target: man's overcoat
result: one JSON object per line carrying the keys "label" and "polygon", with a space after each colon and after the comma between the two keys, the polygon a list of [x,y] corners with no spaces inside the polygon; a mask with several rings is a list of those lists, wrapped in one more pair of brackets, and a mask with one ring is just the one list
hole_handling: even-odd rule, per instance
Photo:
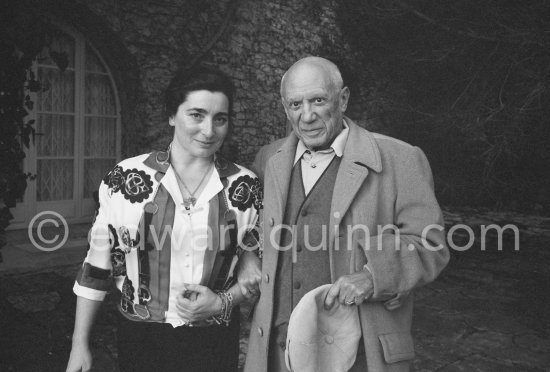
{"label": "man's overcoat", "polygon": [[[345,117],[350,129],[331,200],[331,209],[327,248],[329,252],[332,283],[341,276],[363,269],[365,263],[373,275],[374,293],[370,299],[358,307],[366,355],[367,371],[407,371],[414,354],[411,326],[413,305],[413,289],[433,281],[449,261],[449,253],[445,245],[442,214],[434,195],[432,174],[427,159],[420,149],[395,139],[366,131]],[[267,355],[273,315],[274,289],[281,229],[298,138],[293,134],[262,148],[256,158],[253,169],[264,182],[263,253],[261,296],[255,309],[250,335],[245,372],[267,372]]]}

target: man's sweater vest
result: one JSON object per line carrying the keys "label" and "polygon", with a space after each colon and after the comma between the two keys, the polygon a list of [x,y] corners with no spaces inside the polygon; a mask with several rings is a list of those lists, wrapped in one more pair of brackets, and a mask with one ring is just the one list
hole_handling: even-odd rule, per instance
{"label": "man's sweater vest", "polygon": [[286,227],[282,229],[278,262],[276,275],[273,325],[277,327],[288,322],[292,310],[306,293],[319,286],[331,282],[328,246],[328,238],[331,202],[335,182],[341,158],[335,156],[330,164],[306,197],[302,179],[301,162],[297,162],[293,168],[283,223]]}

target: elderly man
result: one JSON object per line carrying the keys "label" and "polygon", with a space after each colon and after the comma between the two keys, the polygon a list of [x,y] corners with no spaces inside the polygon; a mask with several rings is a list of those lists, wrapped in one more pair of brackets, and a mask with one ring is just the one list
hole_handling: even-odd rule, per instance
{"label": "elderly man", "polygon": [[323,284],[332,283],[324,306],[329,309],[337,302],[346,306],[358,306],[362,335],[353,371],[407,371],[414,356],[411,328],[413,297],[411,291],[435,279],[448,262],[449,256],[444,239],[442,214],[434,195],[432,175],[427,159],[420,149],[395,139],[369,132],[344,116],[350,94],[336,65],[324,58],[308,57],[297,61],[284,75],[281,82],[282,104],[294,130],[289,136],[262,148],[257,156],[253,167],[264,183],[264,245],[260,299],[254,312],[245,372],[272,372],[287,371],[284,361],[284,350],[289,318],[294,307],[307,292]]}

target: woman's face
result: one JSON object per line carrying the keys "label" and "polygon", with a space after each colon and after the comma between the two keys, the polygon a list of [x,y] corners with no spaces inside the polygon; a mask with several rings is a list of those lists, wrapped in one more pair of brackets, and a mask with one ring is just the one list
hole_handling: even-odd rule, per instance
{"label": "woman's face", "polygon": [[210,157],[220,148],[228,132],[229,124],[229,102],[227,97],[224,93],[205,90],[191,91],[185,100],[178,108],[176,115],[170,118],[169,122],[171,126],[175,127],[173,146],[177,147],[178,151],[192,157]]}

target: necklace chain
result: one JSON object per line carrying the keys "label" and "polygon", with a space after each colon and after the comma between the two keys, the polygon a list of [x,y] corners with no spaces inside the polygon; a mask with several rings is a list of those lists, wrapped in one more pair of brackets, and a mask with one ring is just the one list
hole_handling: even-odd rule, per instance
{"label": "necklace chain", "polygon": [[191,206],[195,206],[197,200],[194,195],[199,189],[203,183],[206,177],[209,173],[213,163],[211,162],[208,168],[205,172],[202,178],[199,183],[196,187],[192,192],[190,190],[174,168],[174,172],[177,178],[181,183],[184,188],[190,196],[188,197],[190,198],[183,198],[183,204],[186,210],[189,210]]}

